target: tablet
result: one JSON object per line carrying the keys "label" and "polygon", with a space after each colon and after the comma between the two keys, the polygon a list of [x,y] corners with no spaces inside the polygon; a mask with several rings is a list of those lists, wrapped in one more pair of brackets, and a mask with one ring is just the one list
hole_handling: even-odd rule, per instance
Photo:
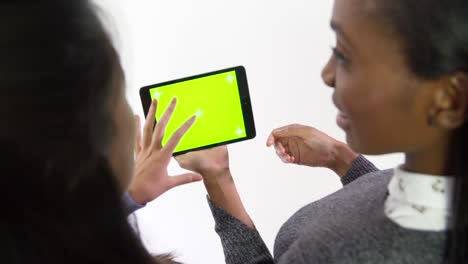
{"label": "tablet", "polygon": [[254,138],[256,133],[245,69],[241,66],[230,68],[179,79],[146,86],[140,89],[140,95],[145,115],[147,115],[152,100],[157,99],[158,105],[155,117],[156,121],[160,119],[174,97],[177,98],[177,104],[174,112],[169,122],[162,142],[163,146],[178,128],[193,115],[197,116],[196,121],[181,140],[175,150],[174,156],[188,152],[246,140]]}

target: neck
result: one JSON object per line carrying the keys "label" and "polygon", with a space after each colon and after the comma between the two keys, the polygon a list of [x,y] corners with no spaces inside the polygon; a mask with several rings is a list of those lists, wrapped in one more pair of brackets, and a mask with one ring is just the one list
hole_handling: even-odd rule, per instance
{"label": "neck", "polygon": [[444,143],[436,144],[430,146],[414,152],[409,152],[405,153],[405,162],[403,167],[406,171],[424,174],[437,175],[452,175],[450,168],[447,167],[448,161],[449,146],[446,140]]}

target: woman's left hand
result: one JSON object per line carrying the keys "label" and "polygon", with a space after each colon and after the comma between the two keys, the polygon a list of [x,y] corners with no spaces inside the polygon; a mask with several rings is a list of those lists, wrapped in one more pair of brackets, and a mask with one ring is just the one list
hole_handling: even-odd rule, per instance
{"label": "woman's left hand", "polygon": [[195,117],[191,118],[182,125],[172,136],[167,142],[165,146],[161,146],[166,126],[174,110],[177,101],[174,98],[170,105],[156,125],[154,127],[157,102],[153,101],[148,112],[143,132],[143,137],[141,133],[140,117],[136,116],[137,129],[135,149],[136,155],[135,170],[135,174],[128,190],[130,196],[137,204],[145,204],[155,199],[167,191],[173,188],[184,184],[201,181],[202,177],[195,173],[187,173],[176,176],[169,176],[167,169],[173,153],[177,145],[183,136],[195,121]]}

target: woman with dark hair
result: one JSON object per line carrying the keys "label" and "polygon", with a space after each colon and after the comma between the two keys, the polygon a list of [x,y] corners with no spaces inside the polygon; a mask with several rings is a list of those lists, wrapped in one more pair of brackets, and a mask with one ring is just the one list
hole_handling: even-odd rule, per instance
{"label": "woman with dark hair", "polygon": [[[2,168],[4,177],[0,197],[3,215],[0,219],[1,249],[1,263],[66,263],[70,264],[99,263],[174,263],[169,256],[150,256],[127,221],[128,212],[122,201],[122,195],[127,189],[134,202],[143,203],[152,200],[171,188],[186,183],[201,180],[200,176],[192,173],[174,177],[167,176],[167,166],[176,144],[194,121],[194,117],[183,125],[164,147],[160,145],[165,126],[175,106],[175,100],[154,128],[154,118],[149,118],[145,125],[143,136],[137,136],[136,153],[136,170],[133,169],[134,158],[135,120],[125,99],[124,86],[124,77],[118,56],[91,3],[86,0],[63,1],[59,0],[39,0],[35,1],[9,1],[0,5],[0,116],[3,125],[0,131],[0,145],[2,149]],[[157,102],[153,102],[149,116],[155,112]]]}
{"label": "woman with dark hair", "polygon": [[[284,224],[277,236],[273,258],[255,228],[240,199],[230,172],[226,146],[177,157],[181,166],[202,174],[208,192],[210,205],[216,222],[216,230],[221,238],[227,263],[464,263],[468,263],[468,171],[467,117],[468,101],[468,0],[335,0],[331,25],[338,39],[333,54],[322,73],[323,81],[334,90],[333,101],[339,111],[337,123],[345,132],[350,149],[345,145],[310,127],[294,125],[274,130],[267,143],[276,147],[278,155],[286,162],[314,166],[327,166],[342,176],[343,188],[335,193],[302,208]],[[356,152],[374,155],[399,152],[405,153],[405,163],[393,170],[380,171]]]}

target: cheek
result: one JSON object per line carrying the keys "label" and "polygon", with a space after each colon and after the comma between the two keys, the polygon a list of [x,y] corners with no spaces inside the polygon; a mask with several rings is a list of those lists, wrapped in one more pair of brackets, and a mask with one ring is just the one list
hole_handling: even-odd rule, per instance
{"label": "cheek", "polygon": [[[125,109],[126,120],[124,130],[126,133],[126,139],[128,147],[131,151],[130,150],[132,158],[133,156],[133,152],[135,145],[136,126],[133,112],[128,104],[126,102],[126,111]],[[133,161],[133,157],[131,160]]]}
{"label": "cheek", "polygon": [[112,151],[111,156],[112,156],[114,172],[124,190],[127,188],[132,179],[134,167],[134,155],[135,133],[135,123],[133,117],[133,113],[126,103],[124,103],[116,109],[115,116],[115,127]]}
{"label": "cheek", "polygon": [[399,89],[400,84],[389,81],[384,84],[367,78],[350,78],[345,76],[337,87],[337,98],[346,114],[350,117],[351,123],[350,127],[346,132],[347,143],[356,151],[365,154],[370,154],[374,155],[395,152],[399,150],[402,142],[400,137],[402,127],[410,125],[409,118],[411,115],[411,110],[409,106],[405,101]]}
{"label": "cheek", "polygon": [[394,106],[391,102],[391,98],[387,97],[374,97],[370,94],[367,95],[357,96],[353,98],[359,98],[350,104],[350,117],[352,121],[351,128],[347,134],[347,139],[352,147],[360,153],[377,155],[392,152],[391,147],[393,141],[393,137],[398,134],[398,127],[393,119],[396,115]]}
{"label": "cheek", "polygon": [[123,161],[127,164],[125,169],[127,177],[128,177],[130,182],[133,175],[134,169],[134,159],[135,137],[135,123],[132,111],[128,105],[126,105],[126,120],[125,125],[122,129],[125,135],[122,139],[125,143],[122,145],[126,146],[122,150],[125,156]]}

